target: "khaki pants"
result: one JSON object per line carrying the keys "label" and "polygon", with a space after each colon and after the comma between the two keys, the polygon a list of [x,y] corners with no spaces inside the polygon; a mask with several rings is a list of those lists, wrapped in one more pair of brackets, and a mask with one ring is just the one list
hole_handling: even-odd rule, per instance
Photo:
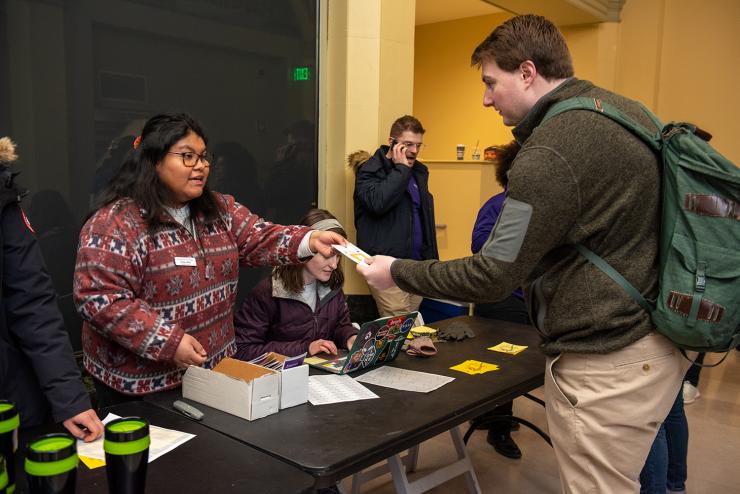
{"label": "khaki pants", "polygon": [[[415,311],[419,309],[423,297],[405,292],[396,286],[385,290],[376,290],[370,286],[370,291],[375,301],[379,313],[381,317],[387,317],[399,315]],[[420,312],[413,326],[423,325],[423,321]]]}
{"label": "khaki pants", "polygon": [[620,350],[607,354],[563,354],[546,360],[545,393],[547,421],[557,460],[563,493],[625,494],[640,492],[639,476],[659,427],[676,399],[685,372],[690,364],[670,341],[658,333],[651,333],[636,342]]}

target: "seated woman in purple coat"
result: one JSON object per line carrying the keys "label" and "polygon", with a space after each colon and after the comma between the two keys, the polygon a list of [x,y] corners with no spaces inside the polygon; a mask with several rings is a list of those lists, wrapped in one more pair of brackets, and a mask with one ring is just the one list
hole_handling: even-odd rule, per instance
{"label": "seated woman in purple coat", "polygon": [[[329,258],[317,253],[312,259],[302,265],[279,266],[273,270],[272,276],[261,281],[245,299],[234,320],[237,350],[235,357],[244,360],[251,360],[267,352],[273,351],[287,356],[295,356],[307,352],[310,356],[323,352],[337,354],[337,348],[351,348],[357,333],[351,323],[345,296],[342,290],[344,278],[338,253]],[[311,209],[300,223],[314,230],[332,231],[346,237],[346,233],[337,219],[326,210]]]}

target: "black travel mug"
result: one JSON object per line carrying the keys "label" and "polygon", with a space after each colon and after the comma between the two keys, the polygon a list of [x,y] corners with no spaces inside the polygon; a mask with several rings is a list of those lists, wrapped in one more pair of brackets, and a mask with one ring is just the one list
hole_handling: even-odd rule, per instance
{"label": "black travel mug", "polygon": [[40,436],[28,444],[24,466],[28,483],[30,494],[74,494],[75,490],[78,459],[76,447],[76,439],[68,433],[55,433]]}
{"label": "black travel mug", "polygon": [[0,494],[7,494],[8,478],[4,457],[0,454]]}
{"label": "black travel mug", "polygon": [[15,489],[15,453],[18,447],[18,431],[20,423],[19,415],[17,410],[13,403],[5,400],[0,400],[0,455],[4,456],[7,479],[7,485],[5,488],[8,494],[12,494]]}
{"label": "black travel mug", "polygon": [[150,443],[149,424],[147,420],[139,417],[127,417],[114,420],[106,424],[104,446],[109,494],[143,494],[145,490],[149,448]]}

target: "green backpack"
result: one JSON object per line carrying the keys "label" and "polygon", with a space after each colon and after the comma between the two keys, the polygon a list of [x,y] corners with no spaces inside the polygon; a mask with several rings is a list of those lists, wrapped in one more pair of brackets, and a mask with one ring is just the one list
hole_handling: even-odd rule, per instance
{"label": "green backpack", "polygon": [[706,143],[712,136],[688,123],[671,123],[664,126],[649,110],[643,109],[661,130],[654,135],[611,104],[592,98],[572,98],[553,105],[546,115],[544,121],[566,111],[587,110],[602,114],[618,123],[639,137],[661,155],[663,165],[662,178],[663,191],[660,248],[659,295],[656,301],[647,301],[635,287],[599,256],[582,245],[574,246],[580,253],[621,286],[649,313],[658,331],[673,341],[680,349],[704,352],[726,352],[740,344],[740,169]]}

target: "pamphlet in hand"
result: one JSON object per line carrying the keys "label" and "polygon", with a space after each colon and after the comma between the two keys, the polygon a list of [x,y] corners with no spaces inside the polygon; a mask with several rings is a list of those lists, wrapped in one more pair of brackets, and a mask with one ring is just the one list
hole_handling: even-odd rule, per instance
{"label": "pamphlet in hand", "polygon": [[338,244],[333,244],[332,247],[339,252],[354,262],[358,264],[362,263],[366,259],[372,257],[368,254],[355,245],[348,241],[347,240],[347,245],[343,246]]}

